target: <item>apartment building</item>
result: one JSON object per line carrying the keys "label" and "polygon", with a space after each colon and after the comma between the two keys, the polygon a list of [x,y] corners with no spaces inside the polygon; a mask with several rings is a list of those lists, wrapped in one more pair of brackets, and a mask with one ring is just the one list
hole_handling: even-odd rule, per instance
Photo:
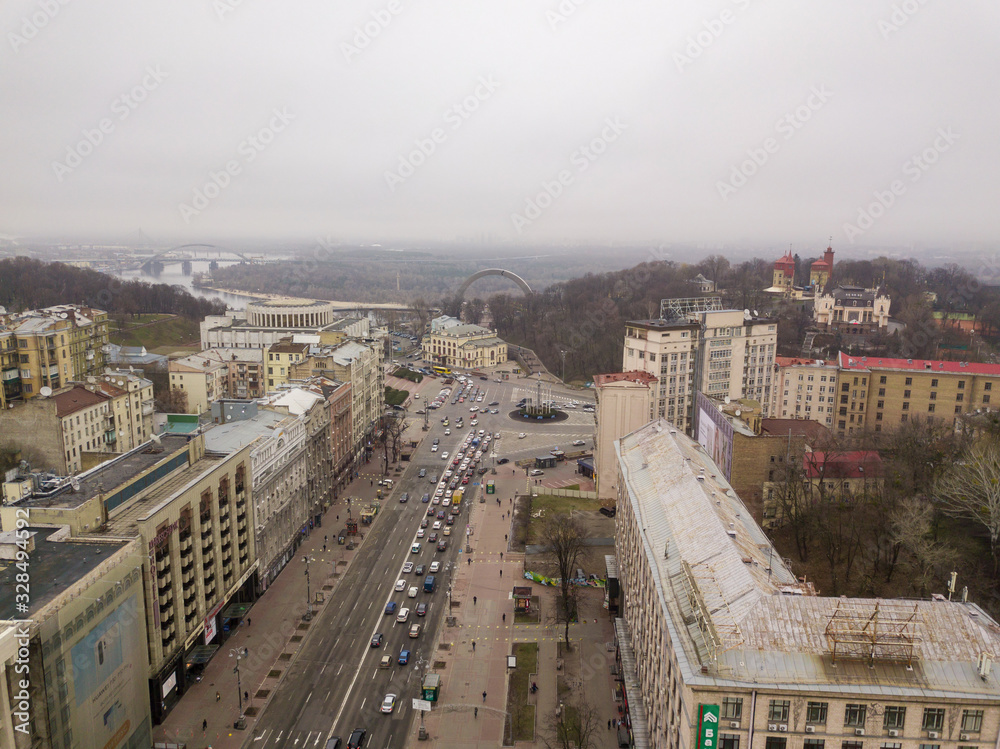
{"label": "apartment building", "polygon": [[309,356],[310,344],[302,342],[295,342],[292,337],[286,337],[267,348],[265,357],[266,361],[266,373],[267,391],[272,392],[288,383],[290,378],[289,374],[294,365],[302,362]]}
{"label": "apartment building", "polygon": [[748,311],[723,310],[718,297],[662,300],[660,320],[626,321],[622,369],[646,371],[658,378],[655,415],[665,417],[683,431],[689,432],[694,428],[695,394],[701,392],[713,397],[751,398],[765,405],[765,416],[770,415],[778,324],[772,319],[758,317]]}
{"label": "apartment building", "polygon": [[241,618],[247,602],[253,600],[257,565],[252,506],[248,500],[251,477],[249,444],[225,455],[207,453],[203,436],[165,435],[56,487],[0,508],[0,518],[5,529],[14,527],[17,512],[27,510],[34,525],[61,528],[62,539],[100,543],[137,540],[140,546],[142,591],[146,658],[128,661],[137,678],[146,680],[145,688],[135,690],[149,700],[153,722],[159,724],[197,677],[203,665],[228,637],[226,621]]}
{"label": "apartment building", "polygon": [[602,500],[613,500],[617,498],[617,460],[614,450],[614,442],[622,436],[631,433],[654,418],[654,394],[658,378],[646,371],[626,372],[594,375],[594,384],[596,403],[595,417],[597,426],[594,452],[598,498]]}
{"label": "apartment building", "polygon": [[266,387],[264,373],[264,353],[263,349],[247,348],[218,348],[212,350],[227,362],[226,385],[226,397],[236,399],[253,399],[263,397],[266,393]]}
{"label": "apartment building", "polygon": [[619,465],[616,546],[621,616],[616,622],[616,670],[625,696],[623,721],[632,738],[653,749],[716,746],[727,749],[935,749],[957,746],[987,749],[1000,741],[1000,682],[991,662],[1000,648],[1000,626],[977,604],[936,596],[931,600],[822,598],[787,567],[704,449],[661,418],[618,440],[616,448]]}
{"label": "apartment building", "polygon": [[0,406],[5,406],[8,401],[37,397],[45,387],[56,391],[71,381],[83,381],[86,377],[99,375],[105,366],[103,348],[108,342],[108,315],[105,311],[78,305],[61,305],[17,314],[0,315],[0,362],[2,370],[3,387],[0,391]]}
{"label": "apartment building", "polygon": [[771,411],[772,417],[786,419],[809,419],[820,423],[829,428],[833,428],[835,411],[838,374],[837,362],[833,360],[821,360],[779,356],[775,358],[777,386],[773,391]]}
{"label": "apartment building", "polygon": [[838,355],[838,398],[835,430],[840,434],[849,434],[868,428],[878,432],[891,429],[914,418],[941,419],[953,426],[961,415],[996,406],[991,397],[1000,390],[1000,364],[848,356],[842,352]]}
{"label": "apartment building", "polygon": [[223,355],[213,350],[209,350],[171,361],[168,365],[170,390],[178,390],[186,395],[186,414],[200,414],[209,411],[211,402],[226,397],[229,378],[228,361]]}
{"label": "apartment building", "polygon": [[117,441],[117,452],[127,452],[148,441],[153,433],[154,395],[152,382],[138,374],[132,372],[119,370],[107,370],[98,380],[98,390],[111,398],[111,407],[115,422]]}
{"label": "apartment building", "polygon": [[309,515],[305,500],[306,472],[306,433],[304,424],[297,419],[274,411],[258,411],[251,401],[247,414],[243,418],[213,427],[205,433],[206,449],[214,453],[229,454],[248,448],[252,474],[251,501],[256,521],[254,532],[258,561],[258,591],[263,592],[292,557],[299,542],[299,531],[308,527]]}
{"label": "apartment building", "polygon": [[474,369],[493,366],[506,362],[508,354],[506,342],[496,336],[496,332],[477,325],[464,324],[456,318],[448,316],[441,316],[431,321],[430,330],[421,343],[424,361],[451,368]]}
{"label": "apartment building", "polygon": [[[142,571],[145,555],[138,539],[85,540],[68,538],[59,528],[28,526],[23,544],[7,525],[0,535],[0,553],[5,560],[15,560],[17,554],[28,555],[25,564],[4,564],[0,570],[0,714],[0,748],[41,747],[48,749],[106,749],[110,746],[134,749],[152,746],[152,725],[145,666],[148,662]],[[13,728],[23,720],[13,715],[23,681],[29,682],[30,708],[24,733]],[[18,610],[14,591],[23,588],[24,567],[43,578],[41,586],[33,578],[27,610]],[[17,645],[6,652],[3,643],[16,638]],[[25,647],[26,657],[17,658],[17,649]]]}

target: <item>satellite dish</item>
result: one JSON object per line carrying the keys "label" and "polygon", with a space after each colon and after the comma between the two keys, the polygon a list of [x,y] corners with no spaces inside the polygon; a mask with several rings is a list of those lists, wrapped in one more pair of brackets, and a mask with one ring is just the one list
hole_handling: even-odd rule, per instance
{"label": "satellite dish", "polygon": [[744,314],[745,316],[749,316],[750,314],[750,310],[748,309],[744,309]]}
{"label": "satellite dish", "polygon": [[70,483],[73,491],[79,491],[80,487],[79,479],[74,476],[70,478]]}
{"label": "satellite dish", "polygon": [[742,416],[741,415],[741,410],[737,409],[735,412],[735,416],[738,417]]}
{"label": "satellite dish", "polygon": [[52,395],[52,388],[48,386],[42,386],[39,391],[39,395],[42,397],[48,397]]}
{"label": "satellite dish", "polygon": [[759,314],[757,310],[753,310],[753,316],[758,318]]}
{"label": "satellite dish", "polygon": [[161,439],[158,435],[152,433],[151,438],[151,439],[154,443],[158,445],[162,444]]}

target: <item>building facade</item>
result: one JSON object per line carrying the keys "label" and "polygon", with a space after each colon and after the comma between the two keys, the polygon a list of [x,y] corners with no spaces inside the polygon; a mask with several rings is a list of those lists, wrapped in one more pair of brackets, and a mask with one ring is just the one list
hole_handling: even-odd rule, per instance
{"label": "building facade", "polygon": [[738,310],[722,310],[718,299],[709,297],[686,300],[663,300],[660,320],[627,321],[623,351],[622,371],[644,370],[657,377],[656,399],[656,415],[665,417],[685,432],[694,428],[695,393],[702,392],[712,397],[748,398],[756,400],[769,409],[772,397],[775,352],[777,341],[777,323],[772,319],[755,317]]}
{"label": "building facade", "polygon": [[268,392],[272,392],[288,383],[293,366],[302,362],[308,357],[310,348],[309,344],[300,342],[293,342],[292,338],[288,337],[269,347],[266,351],[266,379]]}
{"label": "building facade", "polygon": [[335,305],[331,302],[319,300],[279,298],[270,300],[248,302],[246,310],[232,310],[223,315],[205,317],[200,326],[202,349],[219,348],[248,348],[265,349],[286,337],[300,335],[318,335],[321,343],[335,345],[350,337],[362,338],[371,336],[370,322],[367,317],[338,317]]}
{"label": "building facade", "polygon": [[430,331],[423,339],[421,343],[424,361],[449,368],[476,369],[495,366],[507,361],[507,344],[497,336],[496,332],[477,325],[465,324],[455,318],[443,316],[432,320]]}
{"label": "building facade", "polygon": [[887,330],[889,323],[889,313],[891,300],[887,293],[880,289],[865,289],[861,287],[840,285],[831,291],[817,296],[814,303],[813,318],[817,326],[826,331],[840,333],[846,336],[869,336]]}
{"label": "building facade", "polygon": [[602,501],[617,499],[617,460],[614,449],[614,441],[654,419],[655,392],[657,377],[647,372],[635,371],[595,375],[594,384],[596,403],[595,417],[597,425],[594,450],[596,483],[598,496]]}
{"label": "building facade", "polygon": [[823,256],[812,263],[810,267],[810,286],[819,291],[824,290],[832,277],[834,264],[834,252],[830,246],[825,251]]}
{"label": "building facade", "polygon": [[[990,663],[1000,648],[1000,627],[976,604],[937,597],[932,600],[889,600],[822,597],[790,571],[702,448],[660,419],[618,441],[619,481],[616,544],[622,615],[617,647],[628,652],[631,697],[623,718],[626,727],[653,749],[705,747],[706,738],[722,749],[919,749],[942,749],[949,746],[993,747],[1000,738],[1000,679]],[[633,704],[643,703],[633,723]]]}
{"label": "building facade", "polygon": [[795,261],[790,249],[787,253],[774,263],[772,289],[790,295],[794,286],[795,265]]}
{"label": "building facade", "polygon": [[132,372],[117,370],[107,370],[100,377],[99,391],[111,397],[111,406],[114,417],[117,440],[117,452],[127,452],[148,441],[153,433],[154,396],[152,381]]}
{"label": "building facade", "polygon": [[229,377],[228,363],[225,357],[215,351],[210,350],[171,361],[168,365],[170,390],[178,390],[186,395],[186,406],[185,413],[200,414],[209,411],[211,402],[226,397]]}
{"label": "building facade", "polygon": [[774,418],[791,419],[807,419],[816,421],[829,428],[833,428],[834,420],[838,371],[836,361],[810,359],[775,356],[777,386],[773,392],[772,406],[770,412]]}

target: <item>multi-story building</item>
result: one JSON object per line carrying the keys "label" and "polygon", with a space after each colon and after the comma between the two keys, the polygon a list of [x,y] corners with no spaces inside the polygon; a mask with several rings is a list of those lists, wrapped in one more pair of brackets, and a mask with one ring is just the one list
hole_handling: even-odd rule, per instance
{"label": "multi-story building", "polygon": [[256,522],[253,528],[258,561],[258,585],[261,592],[265,590],[292,557],[302,538],[300,531],[309,528],[310,510],[306,493],[307,477],[306,429],[304,421],[284,413],[268,410],[258,410],[255,401],[243,401],[239,410],[226,411],[227,401],[215,402],[213,408],[226,414],[221,423],[204,433],[206,449],[212,453],[228,455],[247,451],[252,473],[251,501]]}
{"label": "multi-story building", "polygon": [[994,746],[1000,738],[1000,682],[991,662],[1000,649],[1000,626],[976,604],[937,596],[932,600],[895,600],[822,597],[790,571],[705,451],[664,420],[656,420],[617,442],[619,465],[616,546],[621,618],[616,621],[617,671],[624,697],[624,721],[633,738],[654,749],[715,746],[724,749],[862,749],[866,746],[899,749]]}
{"label": "multi-story building", "polygon": [[810,286],[819,291],[824,290],[833,275],[834,259],[834,252],[830,246],[825,251],[823,257],[813,262],[810,267]]}
{"label": "multi-story building", "polygon": [[36,468],[52,470],[64,476],[86,470],[109,457],[108,453],[119,452],[115,410],[112,401],[127,395],[119,391],[114,397],[101,391],[101,385],[76,383],[60,389],[50,396],[36,397],[0,412],[0,437],[3,441],[20,447]]}
{"label": "multi-story building", "polygon": [[83,381],[86,377],[99,375],[104,369],[103,346],[108,343],[107,312],[77,305],[61,305],[23,313],[0,316],[0,329],[3,357],[3,401],[32,398],[44,393],[42,387],[57,390],[71,381]]}
{"label": "multi-story building", "polygon": [[757,317],[745,311],[721,309],[721,301],[716,297],[662,300],[660,320],[627,321],[623,351],[623,371],[642,370],[658,377],[655,414],[666,418],[685,432],[694,428],[695,393],[702,392],[712,397],[748,398],[756,400],[769,409],[772,397],[773,366],[777,339],[777,323],[774,319]]}
{"label": "multi-story building", "polygon": [[457,318],[442,316],[431,321],[430,331],[422,340],[423,359],[434,364],[451,368],[474,369],[493,366],[507,361],[507,344],[497,336],[495,331],[476,325],[462,323]]}
{"label": "multi-story building", "polygon": [[294,365],[302,362],[309,356],[310,344],[303,342],[296,342],[290,337],[286,337],[266,349],[266,373],[267,391],[272,392],[288,383],[290,379],[289,375]]}
{"label": "multi-story building", "polygon": [[306,434],[306,484],[304,501],[312,522],[317,525],[321,523],[323,511],[331,506],[333,499],[334,455],[332,443],[332,406],[323,393],[321,388],[307,385],[303,387],[296,387],[269,398],[267,407],[296,417],[303,422]]}
{"label": "multi-story building", "polygon": [[252,348],[228,349],[221,348],[212,350],[227,362],[226,397],[236,399],[254,399],[263,397],[266,393],[266,387],[264,375],[264,350]]}
{"label": "multi-story building", "polygon": [[369,318],[337,317],[337,306],[329,301],[287,298],[276,298],[268,300],[255,300],[248,303],[245,310],[232,310],[223,315],[206,317],[200,326],[202,348],[250,348],[265,349],[285,337],[304,334],[321,335],[321,343],[334,345],[349,337],[362,338],[371,336]]}
{"label": "multi-story building", "polygon": [[200,414],[208,411],[213,401],[226,397],[229,378],[228,359],[219,353],[211,350],[170,361],[168,365],[170,390],[179,390],[186,395],[186,414]]}
{"label": "multi-story building", "polygon": [[775,418],[790,419],[807,419],[816,421],[829,428],[833,428],[838,374],[836,361],[785,357],[777,356],[775,360],[777,385],[773,392],[770,412]]}
{"label": "multi-story building", "polygon": [[887,330],[889,323],[889,314],[891,299],[883,289],[867,289],[857,286],[840,285],[826,293],[817,296],[814,301],[813,318],[817,326],[826,331],[841,333],[846,336],[868,336]]}
{"label": "multi-story building", "polygon": [[[153,739],[147,681],[148,648],[141,569],[146,557],[138,539],[70,539],[58,528],[27,526],[21,546],[14,531],[7,525],[0,535],[0,553],[7,562],[0,572],[0,748],[41,747],[48,749],[106,749],[111,746],[132,749],[151,746]],[[24,576],[43,575],[42,585],[33,578],[26,610],[17,608],[16,591],[25,590]],[[16,634],[17,647],[4,654],[2,643]],[[13,715],[28,704],[23,717]]]}
{"label": "multi-story building", "polygon": [[[203,434],[195,436],[163,434],[147,444],[68,481],[0,508],[3,529],[14,527],[18,512],[29,511],[33,525],[62,528],[61,540],[113,543],[137,540],[140,546],[142,595],[147,658],[128,662],[148,680],[145,689],[134,690],[148,697],[153,721],[158,724],[195,680],[204,663],[228,636],[226,622],[240,618],[255,589],[256,558],[253,511],[250,501],[250,444],[223,455],[206,452]],[[105,643],[115,649],[119,633]],[[84,640],[93,654],[96,640]],[[62,625],[75,633],[76,626],[65,621]],[[62,578],[66,570],[52,576]],[[125,655],[116,651],[115,660]]]}
{"label": "multi-story building", "polygon": [[1000,390],[1000,364],[875,357],[853,357],[841,352],[838,357],[837,408],[835,430],[841,434],[849,434],[868,428],[877,431],[885,431],[914,418],[941,419],[952,426],[960,415],[996,405],[991,396]]}
{"label": "multi-story building", "polygon": [[787,253],[774,263],[773,272],[773,276],[772,291],[780,291],[787,295],[790,295],[794,286],[795,265],[795,261],[790,249]]}
{"label": "multi-story building", "polygon": [[641,371],[626,372],[594,375],[594,384],[596,403],[595,417],[597,426],[594,452],[598,498],[602,500],[611,500],[617,498],[617,460],[614,450],[614,442],[622,436],[631,433],[654,418],[654,395],[657,379],[655,375]]}
{"label": "multi-story building", "polygon": [[100,377],[99,390],[111,398],[111,406],[115,421],[117,441],[117,452],[127,452],[148,441],[153,433],[154,394],[152,381],[132,372],[119,370],[108,370]]}

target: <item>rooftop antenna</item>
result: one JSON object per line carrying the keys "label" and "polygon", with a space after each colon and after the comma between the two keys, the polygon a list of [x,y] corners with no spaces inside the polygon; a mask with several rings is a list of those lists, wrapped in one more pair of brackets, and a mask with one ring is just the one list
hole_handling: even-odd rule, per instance
{"label": "rooftop antenna", "polygon": [[954,593],[956,589],[957,576],[957,572],[953,571],[950,576],[947,588],[948,592],[948,600],[951,601]]}

